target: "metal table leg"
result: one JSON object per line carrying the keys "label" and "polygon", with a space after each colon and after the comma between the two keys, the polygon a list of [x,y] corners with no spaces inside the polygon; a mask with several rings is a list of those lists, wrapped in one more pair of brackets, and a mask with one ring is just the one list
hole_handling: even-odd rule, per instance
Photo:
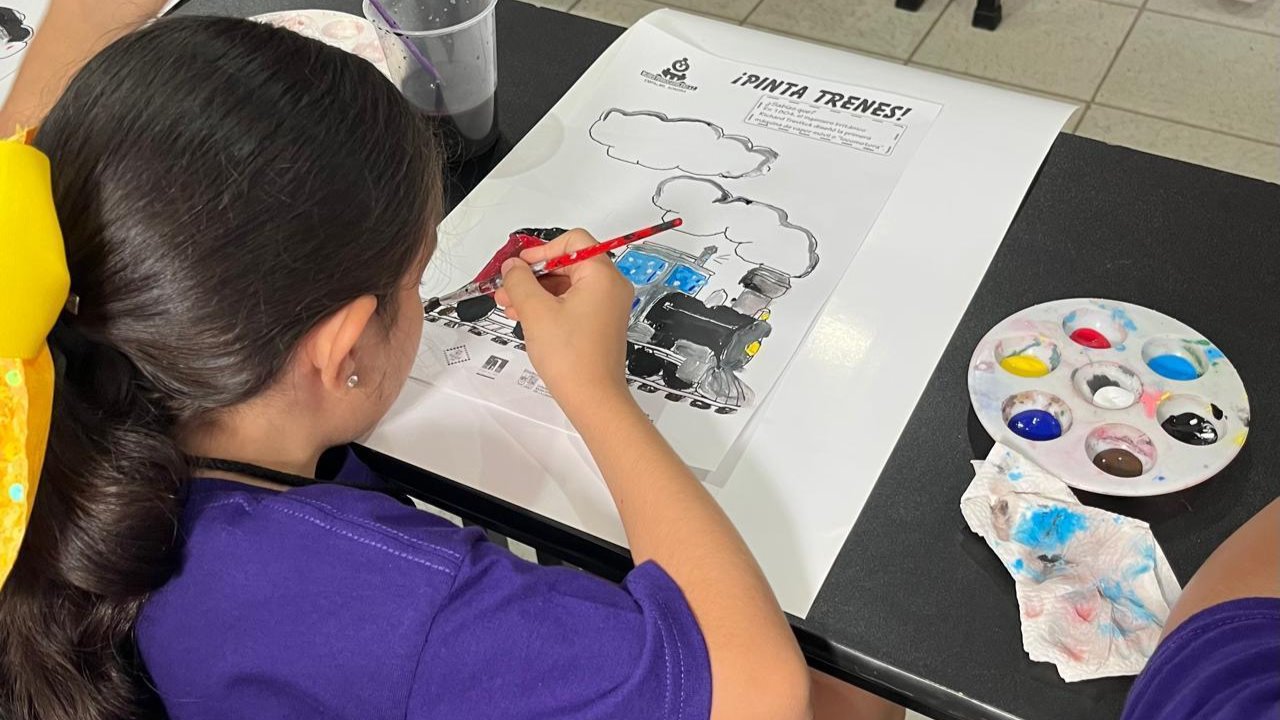
{"label": "metal table leg", "polygon": [[999,26],[1002,18],[1002,9],[1001,0],[978,0],[972,20],[972,26],[993,31]]}
{"label": "metal table leg", "polygon": [[[995,30],[1000,24],[1002,17],[1002,9],[1001,0],[978,0],[971,22],[972,26],[989,30]],[[895,0],[895,7],[912,12],[917,11],[922,5],[925,0]]]}

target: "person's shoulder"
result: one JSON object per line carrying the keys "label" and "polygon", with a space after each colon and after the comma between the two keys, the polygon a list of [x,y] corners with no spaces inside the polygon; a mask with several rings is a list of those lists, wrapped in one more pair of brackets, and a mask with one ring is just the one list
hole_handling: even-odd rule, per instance
{"label": "person's shoulder", "polygon": [[184,554],[188,562],[204,559],[226,565],[228,554],[252,565],[284,559],[295,568],[318,562],[330,569],[340,559],[373,563],[390,571],[401,561],[452,577],[471,546],[483,535],[477,530],[464,530],[437,516],[406,505],[383,493],[334,484],[319,484],[278,493],[246,486],[225,487],[228,482],[197,480],[182,520],[187,538]]}
{"label": "person's shoulder", "polygon": [[144,660],[163,696],[239,698],[235,679],[249,669],[282,698],[299,689],[313,701],[346,704],[332,693],[376,704],[390,701],[385,696],[388,682],[409,688],[420,652],[437,612],[446,603],[463,563],[483,534],[474,529],[464,529],[377,492],[324,484],[280,493],[216,481],[195,480],[182,522],[184,541],[180,570],[145,604],[136,633]]}
{"label": "person's shoulder", "polygon": [[1150,717],[1165,720],[1247,720],[1280,717],[1280,641],[1280,597],[1249,597],[1232,600],[1209,607],[1191,616],[1163,640],[1134,684],[1126,704],[1124,720],[1145,720]]}
{"label": "person's shoulder", "polygon": [[412,579],[446,591],[473,546],[484,536],[478,529],[463,529],[435,515],[404,504],[384,493],[334,484],[322,484],[276,492],[218,481],[196,480],[181,522],[186,535],[180,581],[194,580],[186,576],[197,571],[217,575],[234,568],[238,573],[290,577],[301,592],[320,582],[331,590],[369,579],[373,575]]}

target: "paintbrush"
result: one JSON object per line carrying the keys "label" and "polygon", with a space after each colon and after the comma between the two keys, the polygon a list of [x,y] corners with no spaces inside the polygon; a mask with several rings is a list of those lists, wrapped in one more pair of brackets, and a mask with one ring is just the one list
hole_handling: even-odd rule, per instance
{"label": "paintbrush", "polygon": [[[542,277],[564,268],[597,256],[636,241],[647,238],[667,230],[679,227],[683,223],[679,217],[668,221],[632,232],[604,242],[530,265],[535,277]],[[454,292],[425,301],[423,307],[424,313],[429,313],[443,306],[452,306],[472,298],[490,294],[502,287],[502,277],[500,273],[489,278],[478,280],[468,284]]]}

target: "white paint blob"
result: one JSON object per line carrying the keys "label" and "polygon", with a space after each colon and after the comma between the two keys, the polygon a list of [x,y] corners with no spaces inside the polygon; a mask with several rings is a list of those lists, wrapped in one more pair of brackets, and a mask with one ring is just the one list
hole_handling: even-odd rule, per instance
{"label": "white paint blob", "polygon": [[1134,403],[1136,399],[1132,392],[1118,386],[1110,386],[1099,389],[1093,396],[1093,401],[1096,406],[1108,409],[1122,409],[1128,407]]}

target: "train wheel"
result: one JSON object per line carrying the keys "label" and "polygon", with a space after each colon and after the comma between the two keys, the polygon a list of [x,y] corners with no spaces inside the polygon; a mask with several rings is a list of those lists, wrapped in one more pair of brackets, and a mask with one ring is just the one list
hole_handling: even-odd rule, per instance
{"label": "train wheel", "polygon": [[432,314],[428,314],[423,317],[427,322],[438,323],[441,319],[437,316]]}
{"label": "train wheel", "polygon": [[490,340],[495,343],[504,346],[510,345],[510,341],[500,336],[490,336]]}
{"label": "train wheel", "polygon": [[637,387],[640,391],[651,394],[659,392],[659,388],[653,385],[646,383],[642,382],[638,383]]}
{"label": "train wheel", "polygon": [[667,400],[675,403],[679,403],[685,399],[685,396],[675,393],[665,393],[664,397]]}
{"label": "train wheel", "polygon": [[444,323],[445,327],[451,328],[455,328],[459,327],[459,323],[455,321],[450,320],[446,320]]}
{"label": "train wheel", "polygon": [[522,351],[525,351],[526,347],[525,344],[521,343],[517,343],[514,345],[515,349]]}
{"label": "train wheel", "polygon": [[476,328],[469,328],[468,333],[478,337],[482,337],[486,334],[480,330]]}
{"label": "train wheel", "polygon": [[492,296],[485,295],[464,300],[456,305],[454,309],[458,319],[467,322],[477,322],[494,310],[496,303]]}
{"label": "train wheel", "polygon": [[729,415],[733,414],[737,412],[737,408],[731,407],[727,407],[724,406],[720,407],[716,407],[714,413],[724,415]]}
{"label": "train wheel", "polygon": [[704,401],[700,400],[691,400],[690,405],[695,408],[701,410],[707,410],[712,408],[712,405]]}

